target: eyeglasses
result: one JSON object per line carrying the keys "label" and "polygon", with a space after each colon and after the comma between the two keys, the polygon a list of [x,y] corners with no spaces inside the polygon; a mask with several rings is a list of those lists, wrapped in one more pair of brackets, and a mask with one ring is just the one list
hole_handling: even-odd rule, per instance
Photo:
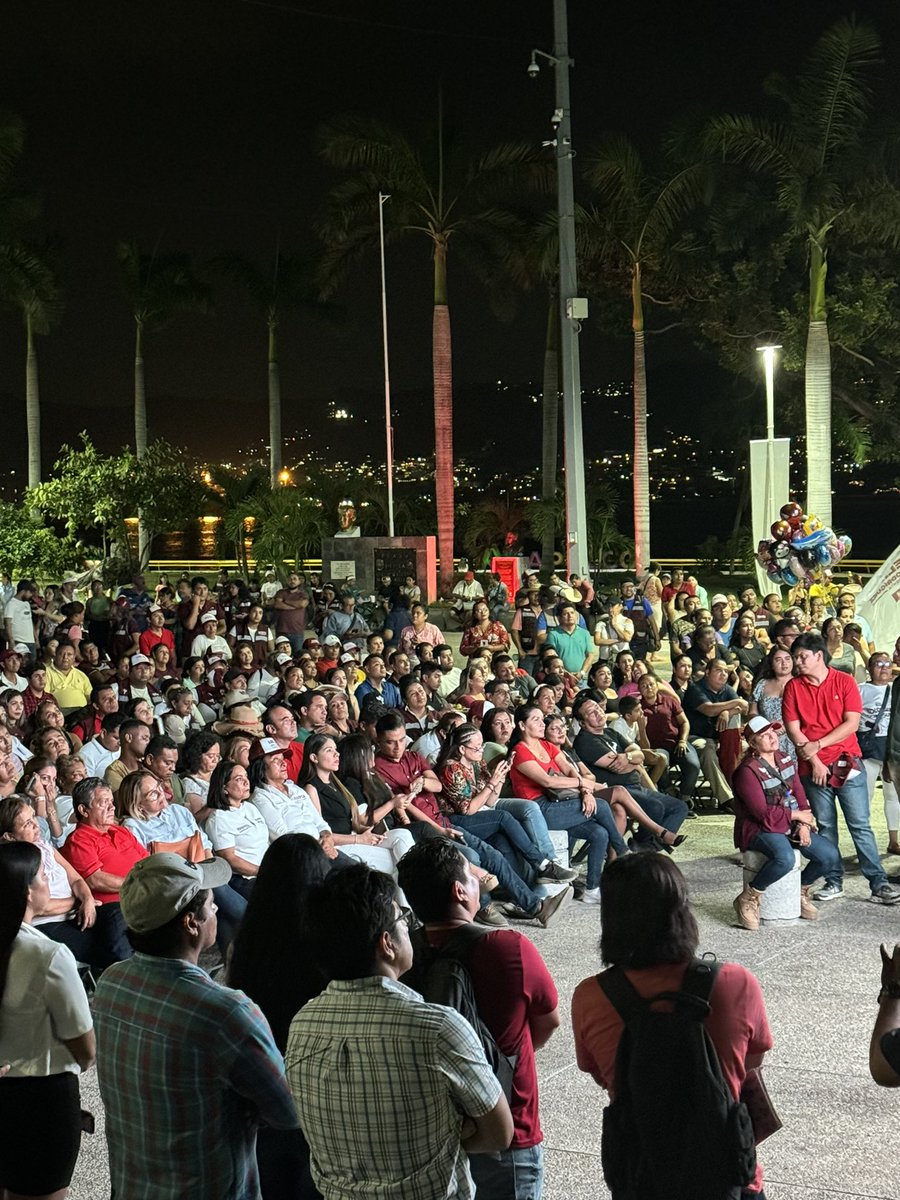
{"label": "eyeglasses", "polygon": [[389,926],[389,930],[394,930],[399,923],[405,923],[408,929],[412,930],[417,926],[418,922],[412,910],[408,908],[401,908],[398,914]]}
{"label": "eyeglasses", "polygon": [[870,665],[876,668],[890,668],[891,664],[890,660],[884,659],[886,660],[877,660],[872,663],[870,659]]}

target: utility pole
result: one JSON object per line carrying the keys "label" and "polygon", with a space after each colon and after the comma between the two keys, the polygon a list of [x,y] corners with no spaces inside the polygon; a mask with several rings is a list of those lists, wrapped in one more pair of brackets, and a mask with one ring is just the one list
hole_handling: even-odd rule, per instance
{"label": "utility pole", "polygon": [[379,192],[379,233],[380,255],[383,350],[386,439],[386,463],[388,514],[388,535],[394,538],[393,469],[393,437],[389,367],[386,285],[383,207],[390,196]]}
{"label": "utility pole", "polygon": [[568,53],[567,0],[554,0],[554,50],[552,55],[533,50],[529,73],[533,78],[538,72],[537,55],[554,63],[556,109],[551,120],[557,135],[548,145],[555,146],[557,163],[557,186],[559,265],[560,346],[563,399],[564,455],[566,499],[566,556],[568,573],[589,574],[585,492],[580,369],[578,338],[582,320],[587,317],[587,300],[578,296],[575,231],[572,133],[569,72],[574,64]]}

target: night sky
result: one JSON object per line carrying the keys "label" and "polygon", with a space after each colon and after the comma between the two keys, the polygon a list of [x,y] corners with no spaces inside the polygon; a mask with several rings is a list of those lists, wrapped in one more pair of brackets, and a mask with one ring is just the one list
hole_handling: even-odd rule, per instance
{"label": "night sky", "polygon": [[[28,141],[18,178],[44,197],[43,230],[60,234],[66,250],[61,272],[68,307],[61,326],[40,344],[45,470],[58,444],[86,425],[109,450],[131,437],[133,324],[113,259],[116,239],[135,238],[147,249],[182,250],[202,260],[229,250],[268,262],[278,239],[286,249],[313,247],[312,221],[332,177],[315,156],[311,137],[320,121],[349,110],[374,113],[416,135],[434,121],[438,80],[442,81],[447,119],[477,149],[502,141],[547,138],[553,97],[551,69],[532,82],[525,73],[531,47],[552,48],[552,0],[448,0],[443,4],[397,0],[85,0],[4,4],[0,105],[25,119]],[[762,106],[760,83],[772,70],[792,71],[823,28],[851,6],[831,0],[770,0],[742,3],[569,0],[574,145],[583,152],[602,131],[624,131],[650,150],[672,114],[696,106],[739,111]],[[218,454],[232,453],[265,433],[265,327],[248,303],[219,287],[213,316],[185,316],[148,340],[146,353],[151,432]],[[382,367],[377,257],[357,268],[343,294],[351,324],[339,335],[306,318],[289,318],[280,334],[285,428],[320,425],[324,397],[347,395],[377,420]],[[526,300],[514,323],[503,325],[489,313],[480,290],[450,263],[455,378],[459,385],[539,378],[544,322],[541,302]],[[392,379],[398,396],[430,385],[431,268],[425,240],[391,248],[388,266]],[[24,334],[15,314],[0,319],[0,397],[7,412],[8,454],[24,463]],[[584,388],[629,375],[630,345],[602,340],[587,322],[582,342]],[[900,21],[895,0],[867,0],[854,10],[876,23],[893,69],[880,93],[896,106],[900,59]],[[657,395],[666,406],[665,362],[684,359],[684,346],[659,350]]]}

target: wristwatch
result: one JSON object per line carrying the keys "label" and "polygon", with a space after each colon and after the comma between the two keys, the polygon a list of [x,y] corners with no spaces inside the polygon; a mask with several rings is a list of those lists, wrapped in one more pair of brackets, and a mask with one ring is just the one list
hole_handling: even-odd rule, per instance
{"label": "wristwatch", "polygon": [[878,1004],[885,998],[896,1000],[900,999],[900,982],[894,981],[882,986],[878,996]]}

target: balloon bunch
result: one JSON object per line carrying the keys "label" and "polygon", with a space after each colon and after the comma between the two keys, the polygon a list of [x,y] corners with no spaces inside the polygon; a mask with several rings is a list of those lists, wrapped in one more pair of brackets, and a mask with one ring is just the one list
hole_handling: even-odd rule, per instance
{"label": "balloon bunch", "polygon": [[846,535],[838,536],[815,516],[805,514],[800,504],[790,501],[780,509],[780,518],[771,527],[772,540],[760,541],[757,552],[757,560],[774,582],[792,586],[801,583],[810,584],[830,574],[832,568],[851,551],[852,545],[850,537]]}

